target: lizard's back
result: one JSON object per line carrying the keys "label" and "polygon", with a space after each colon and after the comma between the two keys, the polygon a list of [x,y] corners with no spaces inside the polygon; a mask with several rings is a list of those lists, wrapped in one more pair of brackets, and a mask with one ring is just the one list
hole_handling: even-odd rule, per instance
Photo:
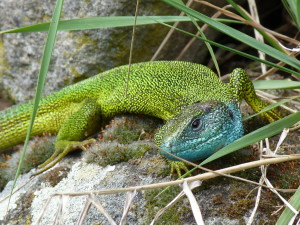
{"label": "lizard's back", "polygon": [[[84,100],[89,99],[95,100],[100,106],[103,118],[108,118],[124,112],[146,114],[161,118],[167,120],[178,112],[184,107],[198,101],[219,100],[225,102],[231,101],[232,97],[229,89],[227,85],[223,84],[211,70],[204,66],[197,64],[185,62],[163,61],[134,64],[131,66],[128,87],[127,83],[128,66],[123,66],[115,68],[73,85],[67,87],[42,99],[39,108],[32,135],[36,135],[46,132],[56,133],[67,118],[80,107]],[[0,112],[0,149],[8,147],[19,143],[23,141],[29,124],[30,114],[32,110],[32,101],[15,106]]]}
{"label": "lizard's back", "polygon": [[233,98],[227,85],[221,82],[213,71],[202,65],[187,62],[175,61],[160,61],[153,62],[134,64],[131,67],[127,92],[126,94],[128,66],[119,67],[104,73],[96,77],[98,86],[100,87],[98,100],[101,106],[103,115],[110,117],[118,113],[127,112],[147,114],[167,120],[179,112],[184,107],[198,101],[202,102],[212,100],[219,100],[223,102],[231,101]]}

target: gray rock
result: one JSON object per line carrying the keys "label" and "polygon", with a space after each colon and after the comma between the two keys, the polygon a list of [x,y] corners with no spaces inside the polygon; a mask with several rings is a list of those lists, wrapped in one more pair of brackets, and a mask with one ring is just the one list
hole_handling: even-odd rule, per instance
{"label": "gray rock", "polygon": [[[88,192],[94,190],[120,188],[131,186],[142,185],[170,180],[170,178],[159,178],[155,173],[151,174],[146,173],[151,163],[146,160],[141,160],[140,165],[136,165],[133,163],[123,163],[113,166],[102,167],[94,163],[84,163],[78,156],[76,160],[73,156],[73,159],[67,159],[46,173],[32,180],[13,197],[10,206],[10,213],[5,221],[4,216],[6,211],[7,201],[1,202],[0,207],[1,211],[0,216],[0,223],[3,222],[7,224],[24,224],[26,220],[30,220],[33,225],[43,212],[43,208],[48,198],[53,194],[61,192]],[[64,210],[61,218],[62,224],[76,224],[77,221],[87,199],[87,195],[72,197],[66,197]],[[105,195],[97,195],[97,201],[101,202],[106,211],[112,216],[114,220],[119,221],[121,217],[126,196],[123,192],[119,194]],[[139,192],[134,202],[138,207],[130,211],[128,221],[136,221],[130,224],[142,224],[145,219],[145,205],[147,200],[142,192]],[[45,212],[40,224],[52,224],[58,209],[57,206],[63,203],[59,197],[53,197]],[[93,206],[86,216],[85,224],[92,224],[96,222],[105,221],[105,218]],[[22,176],[18,181],[17,186],[27,181],[29,177],[34,171],[29,172],[31,173]],[[7,186],[1,194],[0,200],[9,193],[12,181]],[[70,172],[60,169],[71,166]],[[62,179],[57,176],[57,170],[60,175],[65,174]],[[29,208],[21,207],[28,204]],[[55,186],[52,182],[56,179]],[[153,160],[158,156],[153,156]]]}
{"label": "gray rock", "polygon": [[[51,62],[45,87],[44,94],[48,94],[65,86],[94,75],[98,73],[123,64],[128,64],[132,27],[124,28],[78,31],[69,32],[65,31],[58,32],[57,39]],[[0,92],[8,98],[16,102],[22,102],[33,98],[46,36],[46,33],[13,33],[0,36]],[[55,0],[44,2],[46,1],[31,0],[25,1],[12,0],[0,2],[0,30],[4,30],[31,25],[50,21],[55,3]],[[99,1],[95,0],[87,1],[77,1],[65,0],[61,19],[68,19],[99,16],[109,16],[134,15],[136,1]],[[133,62],[149,61],[169,29],[161,25],[137,26],[133,54]],[[158,0],[145,0],[140,3],[139,15],[178,15],[179,11]],[[175,59],[186,43],[190,40],[190,36],[175,32],[157,59]],[[203,61],[207,53],[206,47],[203,47],[203,43],[198,41],[186,52],[181,60],[199,62]],[[212,14],[212,10],[197,4],[192,5],[207,15]],[[181,27],[194,33],[196,32],[194,26],[190,23],[183,23]],[[206,36],[211,39],[215,39],[217,33],[210,30]],[[227,4],[225,0],[220,1],[212,0],[219,5]]]}
{"label": "gray rock", "polygon": [[[65,32],[59,32],[51,63],[45,88],[45,95],[64,86],[78,81],[113,67],[119,66],[128,62],[132,28],[126,28],[108,29]],[[17,102],[28,100],[33,97],[41,60],[46,33],[16,33],[14,34],[5,34],[0,41],[0,82],[4,88],[6,95]],[[36,0],[24,1],[0,1],[0,29],[3,30],[30,25],[37,23],[48,22],[51,18],[53,9],[55,4],[54,0],[45,2]],[[77,1],[65,0],[62,15],[62,19],[67,19],[98,16],[134,15],[135,7],[135,1]],[[156,48],[167,31],[169,29],[158,24],[158,26],[148,26],[138,27],[136,31],[137,36],[133,55],[134,61],[144,61],[149,60]],[[157,0],[149,0],[142,3],[139,10],[139,15],[168,15],[177,14],[177,11]]]}
{"label": "gray rock", "polygon": [[[87,202],[90,192],[100,190],[107,190],[166,182],[172,180],[169,176],[163,177],[157,173],[159,169],[168,168],[161,156],[157,155],[155,151],[151,151],[142,158],[118,164],[113,166],[109,165],[105,167],[100,166],[94,163],[86,163],[79,157],[70,156],[66,158],[52,169],[30,181],[29,178],[33,171],[20,177],[17,183],[17,187],[25,183],[24,187],[14,194],[10,204],[9,213],[5,217],[7,202],[1,200],[10,193],[11,181],[0,195],[0,223],[13,225],[22,224],[35,224],[39,217],[42,217],[39,224],[53,224],[57,216],[61,224],[76,224]],[[193,191],[199,205],[205,224],[230,224],[234,225],[245,224],[249,217],[254,201],[254,194],[245,198],[245,194],[249,193],[254,186],[234,182],[224,183],[224,179],[220,178],[215,185],[212,180]],[[180,188],[176,186],[169,189],[156,197],[163,189],[157,189],[145,191],[137,191],[127,217],[128,224],[150,224],[158,210],[162,209],[180,192]],[[95,201],[102,206],[117,224],[120,222],[122,215],[127,193],[116,192],[115,194],[108,194],[89,196]],[[186,197],[167,211],[158,222],[162,224],[196,224],[188,201]],[[87,213],[83,214],[84,224],[110,224],[100,211],[92,204]],[[259,211],[253,224],[270,220]],[[72,192],[77,194],[82,192],[87,193],[77,196],[72,196]],[[56,195],[63,192],[63,196]],[[45,205],[49,199],[49,204]]]}
{"label": "gray rock", "polygon": [[[70,154],[52,169],[31,180],[28,178],[35,172],[35,168],[19,178],[16,187],[27,184],[13,195],[8,213],[6,215],[7,200],[1,200],[10,193],[12,181],[8,183],[0,195],[0,224],[16,225],[21,224],[33,224],[42,215],[41,224],[52,224],[62,205],[63,213],[59,216],[60,224],[76,224],[87,201],[88,194],[94,191],[139,186],[175,180],[169,176],[170,168],[166,161],[153,146],[153,134],[157,121],[149,118],[142,118],[141,117],[116,117],[106,128],[95,143],[85,152],[81,154]],[[243,224],[247,222],[254,205],[256,194],[253,190],[255,186],[229,178],[219,177],[215,179],[204,181],[200,187],[193,190],[196,199],[206,224]],[[177,185],[160,194],[163,189],[156,189],[137,192],[127,218],[128,224],[150,224],[158,211],[166,206],[181,190]],[[185,197],[165,213],[159,221],[160,224],[196,224],[188,199]],[[127,193],[117,192],[113,194],[95,194],[94,200],[100,203],[110,216],[118,223],[121,219]],[[277,220],[272,214],[281,203],[275,195],[271,198],[263,194],[260,205],[253,224],[260,224],[264,221],[272,223]],[[214,169],[222,168],[253,160],[250,149],[245,149],[234,154],[229,155],[213,162],[208,167]],[[109,224],[107,219],[92,205],[84,216],[84,224]],[[261,174],[259,168],[240,172],[237,176],[251,180],[259,180]],[[11,158],[8,171],[1,170],[0,178],[5,175],[12,178],[13,170],[17,165],[17,156]],[[38,148],[35,152],[40,151],[43,140],[36,139],[32,141],[31,148]],[[269,168],[270,174],[276,174],[269,177],[273,184],[272,176],[277,181],[278,177],[277,173],[281,173],[275,165],[274,169]],[[54,144],[53,137],[43,143],[49,145],[44,151],[48,152]],[[44,211],[47,201],[51,196],[60,193],[65,193],[63,197],[54,196]],[[81,192],[87,193],[80,196],[73,196],[69,193],[79,193]],[[26,161],[33,161],[28,156]]]}

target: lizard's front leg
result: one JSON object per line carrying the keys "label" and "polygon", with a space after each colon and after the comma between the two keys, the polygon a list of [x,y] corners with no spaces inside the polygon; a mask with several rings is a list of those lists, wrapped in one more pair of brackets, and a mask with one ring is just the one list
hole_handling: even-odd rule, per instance
{"label": "lizard's front leg", "polygon": [[39,166],[40,170],[35,175],[39,174],[52,167],[70,152],[77,149],[86,150],[85,146],[94,142],[95,139],[81,140],[95,133],[100,124],[101,115],[101,111],[100,107],[95,100],[91,99],[86,99],[82,104],[77,111],[71,114],[71,116],[64,122],[59,130],[56,141],[55,146],[55,151],[52,156]]}

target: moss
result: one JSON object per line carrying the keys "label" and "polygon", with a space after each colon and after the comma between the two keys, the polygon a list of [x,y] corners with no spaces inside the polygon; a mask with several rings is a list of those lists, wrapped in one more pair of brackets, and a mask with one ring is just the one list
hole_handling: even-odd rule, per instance
{"label": "moss", "polygon": [[102,134],[99,137],[100,141],[104,142],[116,140],[119,144],[127,144],[135,141],[150,140],[154,138],[154,132],[157,128],[157,124],[159,124],[161,120],[154,118],[138,115],[136,116],[124,116],[111,121],[109,125],[106,125],[104,130],[102,130]]}
{"label": "moss", "polygon": [[242,218],[249,210],[250,209],[254,206],[254,200],[252,199],[241,199],[231,204],[224,209],[226,211],[226,215],[232,218],[242,219]]}
{"label": "moss", "polygon": [[[241,188],[237,187],[239,188],[234,189],[228,197],[230,201],[227,200],[224,206],[223,205],[220,209],[221,214],[222,214],[230,218],[238,219],[242,222],[243,221],[243,217],[254,205],[255,200],[253,196],[253,194],[249,194],[251,190],[247,188]],[[223,202],[222,203],[218,202],[216,203],[218,204],[222,204]]]}
{"label": "moss", "polygon": [[[23,161],[23,165],[20,173],[25,173],[36,167],[41,164],[45,161],[53,154],[54,150],[54,146],[55,138],[53,137],[37,137],[30,142],[33,144],[30,144]],[[13,179],[19,163],[20,157],[20,153],[16,153],[12,155],[7,154],[7,155],[2,154],[2,156],[0,159],[0,189],[3,189],[8,181]]]}
{"label": "moss", "polygon": [[2,191],[7,183],[9,181],[7,177],[4,177],[6,176],[2,173],[1,172],[2,169],[0,167],[0,191]]}
{"label": "moss", "polygon": [[218,195],[213,196],[212,202],[214,205],[218,205],[223,204],[225,203],[222,195],[220,194],[216,194]]}
{"label": "moss", "polygon": [[[162,193],[160,195],[160,192],[164,189],[159,189],[147,191],[145,191],[144,195],[146,200],[145,211],[146,216],[145,214],[146,219],[145,224],[150,224],[152,220],[158,211],[163,208],[178,195],[180,191],[181,191],[179,187],[176,186],[172,186]],[[189,206],[184,206],[183,201],[184,200],[181,200],[173,206],[164,213],[161,217],[156,224],[182,224],[181,216],[191,211]]]}
{"label": "moss", "polygon": [[27,172],[46,161],[54,152],[54,144],[55,140],[54,138],[50,139],[49,139],[45,137],[39,137],[34,140],[34,143],[30,146],[31,150],[27,153],[24,159],[23,164],[22,173],[26,173]]}
{"label": "moss", "polygon": [[111,165],[130,160],[131,159],[136,159],[142,157],[146,152],[155,148],[152,140],[154,136],[154,130],[156,129],[159,119],[137,116],[123,116],[122,118],[118,117],[111,121],[111,123],[105,127],[105,129],[98,136],[99,143],[95,147],[90,149],[86,154],[87,162],[95,162],[103,166],[110,164]]}
{"label": "moss", "polygon": [[170,175],[170,169],[171,169],[170,165],[166,159],[160,155],[155,156],[157,157],[152,157],[148,160],[150,160],[149,166],[150,165],[147,169],[147,174],[154,174],[158,177],[165,177],[169,175]]}
{"label": "moss", "polygon": [[68,173],[70,170],[70,168],[68,168],[60,166],[61,167],[57,167],[44,174],[42,179],[44,182],[48,182],[52,187],[56,186],[63,178],[67,177]]}
{"label": "moss", "polygon": [[78,36],[73,36],[73,38],[75,37],[75,39],[74,39],[76,43],[75,48],[78,49],[79,49],[86,45],[91,46],[97,46],[98,44],[94,39],[90,37],[86,34],[82,32],[80,37]]}
{"label": "moss", "polygon": [[70,66],[69,70],[71,75],[67,77],[64,78],[64,85],[70,85],[74,83],[76,83],[82,80],[84,80],[88,78],[88,76],[79,72],[78,71],[75,66]]}
{"label": "moss", "polygon": [[287,189],[297,189],[300,183],[299,171],[300,167],[300,161],[291,161],[289,162],[282,163],[275,165],[271,165],[268,170],[268,177],[276,188]]}
{"label": "moss", "polygon": [[73,76],[72,77],[72,81],[68,80],[66,76],[65,83],[66,85],[70,85],[70,84],[79,82],[80,81],[88,78],[89,77],[84,74],[78,72],[74,66],[70,66],[70,72]]}
{"label": "moss", "polygon": [[30,192],[31,193],[26,193],[20,197],[20,199],[16,202],[17,206],[14,211],[13,213],[9,213],[5,219],[5,221],[0,221],[4,224],[19,225],[19,224],[30,225],[32,221],[31,214],[30,210],[32,202],[35,196],[34,194]]}
{"label": "moss", "polygon": [[[214,190],[206,190],[209,194],[213,196],[211,201],[207,202],[203,213],[210,217],[217,216],[227,217],[231,219],[235,219],[239,220],[240,225],[245,223],[245,217],[249,216],[251,211],[254,206],[257,192],[255,186],[246,184],[235,180],[229,179],[225,182],[212,186],[210,187]],[[263,189],[257,213],[255,219],[257,221],[261,220],[262,224],[275,224],[281,212],[277,212],[274,216],[274,212],[278,210],[282,203],[279,198],[269,190]],[[222,178],[218,178],[216,179],[225,180]],[[223,187],[227,187],[224,191]],[[215,195],[216,191],[219,194]]]}
{"label": "moss", "polygon": [[268,224],[276,224],[276,222],[278,219],[283,209],[275,214],[273,213],[277,211],[278,211],[279,207],[281,207],[283,203],[280,201],[281,200],[274,195],[271,191],[267,190],[263,192],[263,196],[261,200],[259,205],[258,210],[269,219]]}
{"label": "moss", "polygon": [[146,152],[152,149],[153,149],[151,144],[150,146],[148,143],[141,144],[141,143],[138,144],[134,143],[126,145],[119,144],[115,142],[113,143],[108,143],[104,145],[101,145],[100,149],[96,151],[92,151],[90,152],[90,156],[88,158],[88,162],[95,162],[102,166],[111,165],[117,164],[118,163],[127,161],[131,159],[134,159],[142,157],[145,153]]}

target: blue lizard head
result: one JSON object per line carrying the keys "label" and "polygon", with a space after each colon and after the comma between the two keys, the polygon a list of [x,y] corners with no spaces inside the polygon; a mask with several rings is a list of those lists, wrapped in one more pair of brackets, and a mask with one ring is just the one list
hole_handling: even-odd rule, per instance
{"label": "blue lizard head", "polygon": [[[190,161],[194,161],[207,158],[218,150],[237,139],[243,135],[243,128],[240,110],[235,102],[224,103],[219,101],[213,100],[215,101],[198,102],[186,107],[178,114],[170,119],[155,135],[155,142],[158,147],[177,156]],[[164,156],[172,160],[178,160],[162,151],[161,152]]]}

